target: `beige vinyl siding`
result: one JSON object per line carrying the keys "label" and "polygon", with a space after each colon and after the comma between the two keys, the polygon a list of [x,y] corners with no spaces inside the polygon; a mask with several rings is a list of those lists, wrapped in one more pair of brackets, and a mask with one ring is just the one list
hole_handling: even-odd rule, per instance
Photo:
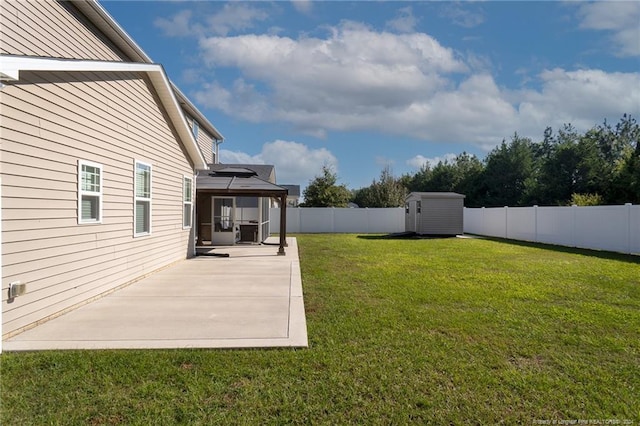
{"label": "beige vinyl siding", "polygon": [[[22,72],[20,82],[9,84],[0,91],[2,148],[1,161],[3,207],[2,250],[3,274],[2,283],[3,333],[11,333],[188,256],[190,231],[182,228],[183,196],[183,177],[193,175],[193,168],[175,137],[150,87],[142,77],[134,73],[72,73]],[[101,224],[81,225],[77,224],[77,160],[102,164],[103,216]],[[152,235],[134,238],[134,159],[153,165]],[[17,280],[27,284],[27,293],[8,304],[7,297],[9,283]]]}
{"label": "beige vinyl siding", "polygon": [[7,54],[80,59],[125,60],[125,56],[111,43],[101,36],[78,10],[70,2],[19,0],[21,1],[0,1],[0,53]]}
{"label": "beige vinyl siding", "polygon": [[203,155],[207,163],[213,163],[213,137],[203,129],[200,125],[197,140],[198,144]]}
{"label": "beige vinyl siding", "polygon": [[[213,137],[200,125],[198,125],[198,132],[196,140],[206,162],[211,164],[213,161]],[[184,111],[183,112],[188,124],[191,129],[193,134],[194,118]]]}

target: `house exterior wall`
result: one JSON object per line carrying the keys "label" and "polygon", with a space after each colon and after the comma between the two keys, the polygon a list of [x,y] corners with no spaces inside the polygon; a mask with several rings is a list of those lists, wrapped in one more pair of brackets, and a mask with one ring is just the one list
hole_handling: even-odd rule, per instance
{"label": "house exterior wall", "polygon": [[[19,82],[6,85],[0,92],[1,171],[2,183],[2,287],[3,333],[7,335],[184,258],[190,254],[190,229],[182,229],[183,195],[183,178],[195,173],[165,116],[158,100],[143,77],[134,73],[23,72]],[[78,224],[78,160],[102,164],[102,224]],[[134,160],[152,165],[152,194],[151,235],[134,237]],[[27,294],[7,301],[9,283],[19,281],[27,284]]]}
{"label": "house exterior wall", "polygon": [[[199,123],[198,126],[198,132],[196,136],[196,140],[201,151],[207,163],[214,163],[213,146],[213,136],[206,131]],[[193,133],[194,121],[198,122],[190,115],[185,111],[183,111],[187,120],[187,122]]]}
{"label": "house exterior wall", "polygon": [[214,160],[213,147],[213,137],[202,128],[204,127],[201,126],[198,133],[197,140],[199,146],[201,150],[206,161],[211,163],[215,162]]}
{"label": "house exterior wall", "polygon": [[0,53],[7,54],[60,58],[107,60],[121,61],[126,58],[117,48],[98,32],[92,24],[69,2],[22,0],[18,1],[0,1]]}

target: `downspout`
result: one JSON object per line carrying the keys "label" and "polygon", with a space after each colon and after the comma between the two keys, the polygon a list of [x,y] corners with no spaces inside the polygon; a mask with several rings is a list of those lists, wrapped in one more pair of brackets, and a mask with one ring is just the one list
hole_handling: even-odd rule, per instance
{"label": "downspout", "polygon": [[219,145],[224,142],[224,139],[220,139],[220,140],[214,138],[213,140],[214,148],[214,156],[215,154],[214,164],[218,164],[220,163],[219,158]]}

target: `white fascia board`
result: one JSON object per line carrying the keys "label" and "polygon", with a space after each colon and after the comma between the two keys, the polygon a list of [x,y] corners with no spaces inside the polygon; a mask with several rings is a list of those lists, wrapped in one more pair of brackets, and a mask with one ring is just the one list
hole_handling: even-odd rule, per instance
{"label": "white fascia board", "polygon": [[181,108],[176,98],[175,93],[168,78],[162,67],[158,65],[161,71],[160,73],[148,73],[149,77],[159,96],[180,137],[184,142],[185,147],[193,161],[195,170],[207,170],[209,167],[191,130],[188,124]]}
{"label": "white fascia board", "polygon": [[19,56],[0,55],[0,78],[17,81],[21,71],[78,72],[134,72],[145,73],[153,85],[177,132],[194,164],[194,168],[201,170],[207,169],[208,166],[189,127],[176,98],[171,84],[162,66],[158,64],[115,62],[105,61],[56,59]]}
{"label": "white fascia board", "polygon": [[151,59],[142,49],[102,6],[95,0],[71,0],[74,5],[95,25],[128,56],[134,61],[139,61],[149,63],[154,63]]}
{"label": "white fascia board", "polygon": [[182,92],[172,81],[171,85],[179,99],[179,103],[181,104],[184,102],[186,109],[191,115],[195,115],[195,117],[200,123],[202,127],[212,134],[215,139],[220,142],[220,141],[224,140],[224,137],[215,127]]}
{"label": "white fascia board", "polygon": [[80,72],[84,71],[105,72],[163,72],[162,68],[156,64],[118,62],[86,60],[76,60],[4,55],[0,55],[0,75],[6,75],[11,80],[19,80],[19,75],[20,71],[59,71],[70,72],[75,71]]}

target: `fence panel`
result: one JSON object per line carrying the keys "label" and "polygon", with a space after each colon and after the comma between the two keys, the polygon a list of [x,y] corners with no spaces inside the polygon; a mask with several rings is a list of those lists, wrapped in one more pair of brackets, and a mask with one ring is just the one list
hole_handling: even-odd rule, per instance
{"label": "fence panel", "polygon": [[502,208],[490,208],[488,209],[484,209],[483,228],[484,232],[482,234],[484,235],[502,238],[506,238],[506,209]]}
{"label": "fence panel", "polygon": [[621,206],[561,207],[491,208],[465,209],[465,218],[464,231],[470,233],[528,241],[532,241],[574,247],[640,254],[640,206],[627,205]]}
{"label": "fence panel", "polygon": [[506,232],[507,238],[526,241],[536,241],[536,219],[535,217],[537,208],[509,207],[505,213],[507,216]]}
{"label": "fence panel", "polygon": [[[392,233],[404,231],[404,208],[355,208],[287,208],[287,232],[292,233]],[[271,232],[278,232],[280,221],[280,208],[271,208]]]}
{"label": "fence panel", "polygon": [[574,229],[574,207],[539,207],[537,210],[537,241],[546,243],[569,246],[575,246]]}
{"label": "fence panel", "polygon": [[368,233],[369,226],[368,221],[368,209],[345,209],[339,208],[337,209],[333,209],[334,219],[334,232],[341,233]]}
{"label": "fence panel", "polygon": [[584,248],[597,247],[605,250],[623,252],[627,252],[630,250],[629,243],[629,223],[628,210],[627,206],[598,206],[587,208],[576,208],[575,227],[575,246]]}
{"label": "fence panel", "polygon": [[483,215],[484,209],[476,208],[464,208],[463,215],[464,227],[464,231],[470,233],[477,234],[481,234],[483,229]]}
{"label": "fence panel", "polygon": [[396,233],[405,231],[405,208],[371,208],[364,210],[368,210],[369,225],[369,229],[368,233]]}

